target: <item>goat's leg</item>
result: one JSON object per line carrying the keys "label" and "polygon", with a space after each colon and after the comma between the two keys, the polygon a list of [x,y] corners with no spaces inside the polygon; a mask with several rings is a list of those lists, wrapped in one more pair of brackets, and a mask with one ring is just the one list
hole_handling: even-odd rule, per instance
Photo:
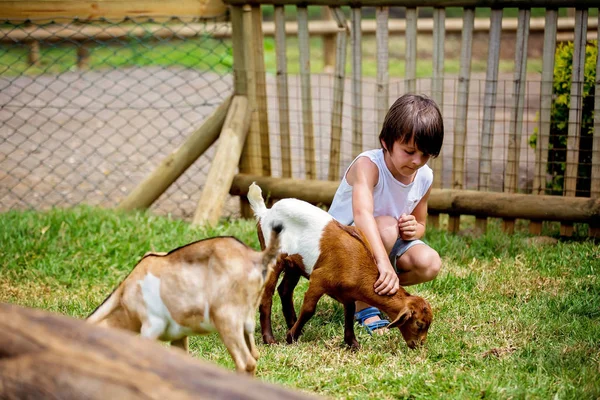
{"label": "goat's leg", "polygon": [[255,375],[256,365],[256,360],[251,353],[246,341],[242,319],[232,314],[231,317],[220,318],[216,317],[214,322],[217,330],[225,346],[233,359],[238,372],[245,372],[251,375]]}
{"label": "goat's leg", "polygon": [[297,318],[293,302],[293,296],[294,290],[298,283],[301,275],[297,268],[288,266],[285,270],[282,280],[277,289],[281,300],[282,309],[287,326],[288,329],[292,327],[297,320]]}
{"label": "goat's leg", "polygon": [[284,262],[278,261],[275,265],[271,274],[269,274],[261,299],[259,308],[261,331],[264,344],[272,344],[276,343],[273,335],[271,318],[273,297],[277,284],[278,279],[284,267]]}
{"label": "goat's leg", "polygon": [[345,343],[353,349],[358,349],[360,346],[356,338],[354,330],[354,316],[356,308],[355,302],[353,301],[344,304],[344,315],[345,319],[344,324],[344,339]]}
{"label": "goat's leg", "polygon": [[255,325],[255,320],[254,322],[255,314],[255,309],[253,308],[251,313],[247,319],[247,321],[244,325],[244,338],[247,346],[254,359],[257,361],[260,355],[256,346],[254,337]]}
{"label": "goat's leg", "polygon": [[172,341],[171,344],[172,346],[180,348],[186,352],[187,353],[189,353],[189,340],[187,336],[183,337],[183,338]]}
{"label": "goat's leg", "polygon": [[167,323],[163,319],[154,317],[150,317],[142,322],[140,332],[140,336],[146,338],[156,340],[163,334],[166,328]]}
{"label": "goat's leg", "polygon": [[291,344],[297,340],[301,334],[302,328],[310,318],[314,315],[318,301],[322,297],[325,292],[318,279],[314,279],[314,273],[311,277],[309,287],[305,294],[301,310],[297,321],[287,333],[287,342]]}

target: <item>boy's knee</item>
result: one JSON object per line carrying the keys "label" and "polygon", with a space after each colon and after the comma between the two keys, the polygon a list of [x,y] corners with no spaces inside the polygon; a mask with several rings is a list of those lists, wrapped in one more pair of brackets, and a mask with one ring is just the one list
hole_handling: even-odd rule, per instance
{"label": "boy's knee", "polygon": [[406,271],[410,270],[414,273],[420,283],[426,282],[435,279],[441,269],[442,264],[440,256],[435,250],[428,248],[427,251],[423,251],[419,252],[417,257],[413,252],[412,257],[400,261],[407,264],[404,264],[401,269]]}
{"label": "boy's knee", "polygon": [[441,259],[438,254],[438,253],[434,251],[430,258],[428,265],[426,268],[426,276],[428,281],[434,279],[439,273],[441,269],[442,264]]}

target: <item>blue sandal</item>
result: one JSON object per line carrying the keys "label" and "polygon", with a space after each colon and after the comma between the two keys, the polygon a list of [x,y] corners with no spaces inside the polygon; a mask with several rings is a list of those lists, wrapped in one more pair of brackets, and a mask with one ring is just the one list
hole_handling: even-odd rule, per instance
{"label": "blue sandal", "polygon": [[[390,322],[386,320],[378,309],[374,307],[369,307],[355,313],[355,318],[359,325],[364,326],[370,335],[372,335],[373,331],[379,329],[384,328],[388,326]],[[378,316],[382,319],[366,324],[364,322],[365,320],[374,316]]]}

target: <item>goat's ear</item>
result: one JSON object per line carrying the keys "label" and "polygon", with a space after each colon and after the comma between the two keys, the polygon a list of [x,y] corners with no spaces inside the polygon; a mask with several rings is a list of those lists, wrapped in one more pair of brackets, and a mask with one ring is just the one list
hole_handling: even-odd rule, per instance
{"label": "goat's ear", "polygon": [[412,312],[408,307],[404,307],[399,313],[396,317],[388,326],[388,328],[400,327],[401,326],[412,316]]}

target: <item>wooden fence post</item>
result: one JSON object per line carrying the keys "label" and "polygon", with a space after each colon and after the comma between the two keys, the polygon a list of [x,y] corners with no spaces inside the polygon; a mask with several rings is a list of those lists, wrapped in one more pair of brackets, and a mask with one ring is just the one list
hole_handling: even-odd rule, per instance
{"label": "wooden fence post", "polygon": [[243,96],[235,96],[232,101],[225,121],[219,137],[218,146],[210,167],[193,220],[193,226],[207,223],[214,226],[218,223],[220,217],[240,159],[241,154],[248,130],[250,113],[247,98]]}

